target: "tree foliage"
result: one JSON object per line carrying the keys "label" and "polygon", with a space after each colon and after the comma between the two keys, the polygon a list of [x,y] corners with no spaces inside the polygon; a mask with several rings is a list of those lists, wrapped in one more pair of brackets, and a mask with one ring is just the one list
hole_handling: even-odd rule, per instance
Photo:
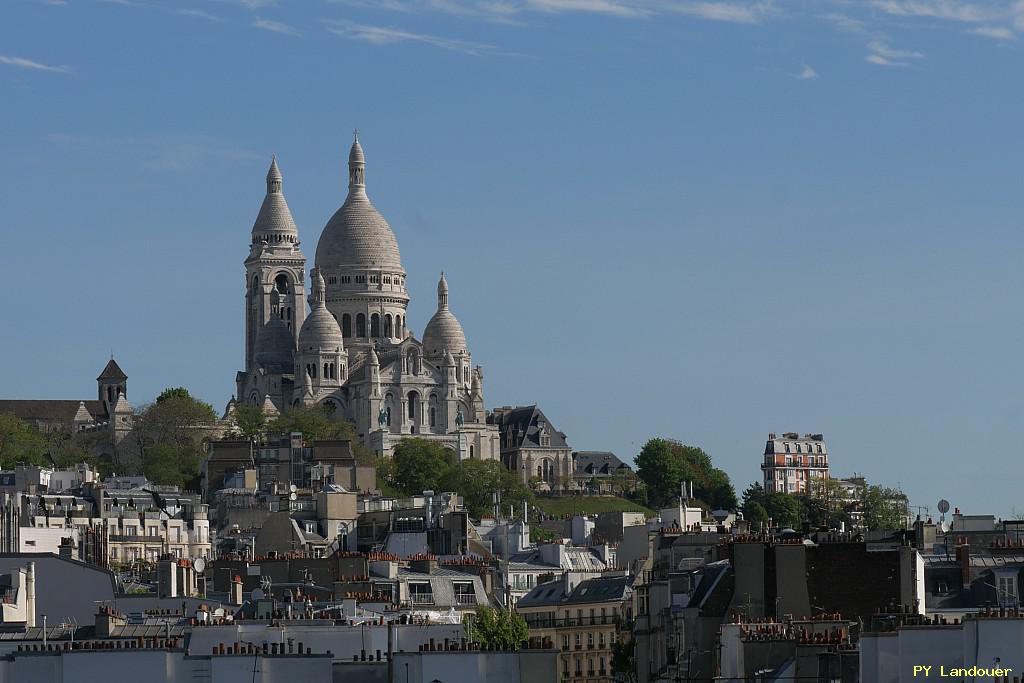
{"label": "tree foliage", "polygon": [[436,442],[420,438],[413,438],[400,440],[393,450],[393,463],[392,484],[407,495],[417,495],[427,490],[440,491],[442,481],[450,469],[453,452]]}
{"label": "tree foliage", "polygon": [[163,391],[155,402],[142,408],[134,419],[132,432],[127,438],[124,450],[134,455],[137,462],[123,462],[131,469],[141,468],[148,479],[159,484],[172,484],[194,488],[198,485],[199,465],[205,453],[202,443],[206,433],[202,428],[217,420],[217,415],[209,404],[193,397],[184,388],[178,387]]}
{"label": "tree foliage", "polygon": [[680,494],[680,482],[693,482],[694,496],[711,509],[735,509],[737,505],[735,492],[727,474],[723,471],[714,467],[710,456],[700,448],[661,438],[653,438],[646,443],[636,459],[638,477],[646,484],[648,503],[655,507],[671,504]]}
{"label": "tree foliage", "polygon": [[747,520],[753,522],[769,523],[775,526],[796,528],[800,526],[802,517],[802,508],[799,500],[785,493],[779,492],[766,493],[761,483],[754,483],[744,491],[742,509]]}
{"label": "tree foliage", "polygon": [[302,433],[304,441],[310,443],[320,440],[346,440],[351,442],[353,453],[360,464],[370,464],[373,460],[373,454],[359,442],[354,424],[342,416],[336,415],[325,404],[306,407],[291,407],[275,418],[266,422],[261,432],[262,437],[272,434],[289,434],[295,432]]}
{"label": "tree foliage", "polygon": [[232,416],[237,426],[234,436],[240,437],[248,441],[259,441],[263,439],[267,425],[267,419],[261,406],[237,405]]}
{"label": "tree foliage", "polygon": [[503,508],[507,510],[510,505],[518,512],[523,502],[531,502],[534,497],[532,491],[520,481],[517,475],[507,469],[497,460],[466,459],[450,467],[441,482],[442,489],[456,492],[463,497],[463,503],[470,515],[477,518],[487,515],[492,510],[492,494],[498,491]]}
{"label": "tree foliage", "polygon": [[47,449],[47,437],[32,424],[22,420],[12,414],[6,413],[0,413],[0,468],[9,469],[20,463],[27,464],[42,465],[48,463],[44,455]]}
{"label": "tree foliage", "polygon": [[907,523],[908,503],[907,497],[901,490],[878,485],[864,485],[860,487],[858,499],[860,509],[863,514],[863,524],[868,529],[882,529],[893,530],[906,528]]}
{"label": "tree foliage", "polygon": [[411,438],[400,441],[394,448],[392,458],[379,458],[375,461],[378,480],[383,487],[398,495],[418,495],[427,490],[457,492],[463,499],[464,505],[471,516],[478,518],[492,511],[492,493],[499,492],[503,508],[512,505],[518,510],[521,503],[533,501],[533,494],[529,488],[520,482],[518,477],[495,460],[467,459],[456,463],[454,453],[436,442],[420,438]]}
{"label": "tree foliage", "polygon": [[528,640],[529,630],[526,622],[521,615],[504,610],[481,605],[477,609],[471,623],[472,640],[484,648],[494,650],[519,650],[523,643]]}

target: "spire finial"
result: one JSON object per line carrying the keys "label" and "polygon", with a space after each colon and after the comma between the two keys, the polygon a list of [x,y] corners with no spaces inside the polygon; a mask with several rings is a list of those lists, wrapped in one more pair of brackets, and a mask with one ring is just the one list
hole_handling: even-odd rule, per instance
{"label": "spire finial", "polygon": [[358,138],[358,128],[354,132],[354,140],[350,150],[348,163],[349,167],[349,189],[357,194],[364,193],[365,181],[364,173],[365,169],[365,159],[363,151]]}
{"label": "spire finial", "polygon": [[281,192],[283,179],[282,175],[276,162],[276,153],[272,157],[272,161],[266,177],[268,194]]}
{"label": "spire finial", "polygon": [[438,299],[438,311],[448,309],[448,285],[445,277],[443,271],[437,287]]}

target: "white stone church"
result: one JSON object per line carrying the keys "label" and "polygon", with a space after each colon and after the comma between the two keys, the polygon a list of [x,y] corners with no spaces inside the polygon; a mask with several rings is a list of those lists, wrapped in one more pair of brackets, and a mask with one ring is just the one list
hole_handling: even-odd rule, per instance
{"label": "white stone church", "polygon": [[398,244],[392,229],[366,194],[364,153],[357,136],[350,150],[348,196],[320,233],[308,298],[305,283],[306,258],[301,249],[298,231],[282,191],[282,175],[274,159],[267,174],[267,192],[252,229],[250,251],[245,261],[245,370],[236,374],[237,400],[275,414],[293,406],[323,405],[352,421],[363,444],[380,454],[389,455],[398,439],[415,436],[440,441],[463,458],[500,458],[499,428],[488,423],[484,407],[482,367],[473,366],[464,331],[448,305],[448,285],[442,273],[438,288],[437,309],[418,340],[407,325],[408,292]]}

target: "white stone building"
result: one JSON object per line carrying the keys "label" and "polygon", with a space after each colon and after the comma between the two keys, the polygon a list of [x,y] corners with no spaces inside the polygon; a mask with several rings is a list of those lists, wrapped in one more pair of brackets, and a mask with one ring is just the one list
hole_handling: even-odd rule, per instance
{"label": "white stone building", "polygon": [[307,316],[304,278],[306,259],[300,248],[298,231],[282,192],[282,176],[274,159],[267,176],[267,193],[252,230],[250,252],[246,260],[246,315],[245,370],[236,374],[237,400],[275,414],[291,406],[325,405],[352,420],[363,444],[387,456],[398,439],[414,436],[440,441],[463,458],[497,459],[501,450],[497,428],[487,424],[483,396],[483,369],[474,365],[462,327],[448,306],[449,287],[442,273],[438,288],[437,310],[418,340],[407,325],[408,292],[396,236],[366,195],[364,154],[357,137],[349,153],[349,189],[345,201],[324,227],[317,244]]}

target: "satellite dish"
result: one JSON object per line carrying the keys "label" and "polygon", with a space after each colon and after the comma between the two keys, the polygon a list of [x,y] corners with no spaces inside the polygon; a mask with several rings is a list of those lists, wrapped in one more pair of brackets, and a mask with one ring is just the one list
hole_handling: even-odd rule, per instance
{"label": "satellite dish", "polygon": [[950,504],[948,500],[942,498],[937,504],[937,508],[940,513],[944,514],[948,512],[950,508]]}
{"label": "satellite dish", "polygon": [[203,573],[206,567],[206,563],[205,559],[201,558],[196,558],[193,562],[193,566],[197,573]]}
{"label": "satellite dish", "polygon": [[293,490],[289,495],[289,500],[293,501],[297,500],[297,495]]}
{"label": "satellite dish", "polygon": [[943,534],[947,534],[950,529],[950,525],[947,521],[942,521],[939,526],[939,527]]}

